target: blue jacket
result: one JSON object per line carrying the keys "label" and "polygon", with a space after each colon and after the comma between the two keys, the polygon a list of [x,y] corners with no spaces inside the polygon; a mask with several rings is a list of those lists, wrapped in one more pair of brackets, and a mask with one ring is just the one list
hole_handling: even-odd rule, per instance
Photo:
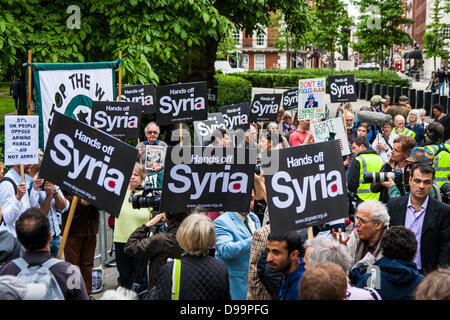
{"label": "blue jacket", "polygon": [[[381,274],[380,288],[375,287],[375,288],[382,298],[384,300],[414,300],[414,292],[416,288],[425,277],[418,272],[416,264],[412,261],[407,261],[387,258],[383,257],[373,264],[380,268]],[[362,288],[367,286],[367,281],[372,274],[368,273],[361,278],[357,284],[357,287]]]}
{"label": "blue jacket", "polygon": [[[215,257],[226,265],[228,270],[230,287],[230,292],[232,300],[245,300],[248,288],[248,275],[250,251],[252,240],[252,235],[243,222],[239,218],[237,213],[233,212],[225,212],[214,221],[217,235]],[[259,219],[254,213],[250,213],[249,217],[254,221],[256,229],[260,229],[261,225]]]}
{"label": "blue jacket", "polygon": [[283,281],[280,288],[280,300],[299,300],[299,284],[302,276],[305,271],[305,266],[304,259],[300,257],[300,263],[295,270],[286,277]]}

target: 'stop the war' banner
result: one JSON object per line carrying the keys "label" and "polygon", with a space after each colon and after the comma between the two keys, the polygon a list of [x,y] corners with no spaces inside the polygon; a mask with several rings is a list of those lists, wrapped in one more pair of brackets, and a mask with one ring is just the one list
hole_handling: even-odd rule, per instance
{"label": "'stop the war' banner", "polygon": [[253,187],[255,166],[255,162],[251,163],[249,159],[249,149],[241,148],[235,148],[188,146],[190,147],[169,147],[165,159],[164,182],[160,207],[161,211],[185,212],[195,208],[211,211],[227,211],[248,212],[250,204],[251,191]]}
{"label": "'stop the war' banner", "polygon": [[299,80],[299,88],[298,111],[298,120],[306,120],[324,118],[326,117],[325,109],[326,87],[326,78],[315,78],[313,79],[303,79]]}
{"label": "'stop the war' banner", "polygon": [[76,63],[32,63],[36,100],[36,109],[40,119],[39,138],[39,147],[44,150],[52,119],[54,113],[59,112],[79,121],[89,124],[91,113],[92,101],[111,101],[115,100],[115,78],[114,69],[119,66],[119,61],[114,62]]}
{"label": "'stop the war' banner", "polygon": [[207,84],[205,80],[200,82],[196,82],[159,86],[157,89],[157,103],[156,122],[160,125],[167,125],[177,123],[190,123],[194,121],[203,120],[207,119]]}
{"label": "'stop the war' banner", "polygon": [[126,86],[122,87],[121,91],[121,101],[128,102],[139,102],[142,107],[142,114],[152,114],[156,113],[155,98],[155,86],[152,84],[147,84],[145,85],[140,85]]}
{"label": "'stop the war' banner", "polygon": [[342,158],[337,140],[288,148],[279,150],[279,170],[271,176],[265,176],[270,219],[271,231],[278,234],[317,225],[322,225],[327,222],[348,216],[348,206],[344,167],[342,161],[338,160]]}
{"label": "'stop the war' banner", "polygon": [[353,102],[357,101],[356,91],[355,90],[355,86],[354,75],[341,75],[339,76],[329,76],[328,78],[330,89],[330,98],[332,103],[347,102]]}
{"label": "'stop the war' banner", "polygon": [[56,112],[53,116],[52,124],[40,170],[39,176],[59,186],[68,192],[86,200],[93,205],[108,212],[118,218],[128,185],[136,160],[138,153],[137,149],[111,136],[62,114]]}
{"label": "'stop the war' banner", "polygon": [[249,121],[252,122],[262,121],[267,122],[271,122],[276,121],[278,112],[281,102],[282,94],[278,94],[272,93],[274,94],[255,94],[251,107],[250,112]]}

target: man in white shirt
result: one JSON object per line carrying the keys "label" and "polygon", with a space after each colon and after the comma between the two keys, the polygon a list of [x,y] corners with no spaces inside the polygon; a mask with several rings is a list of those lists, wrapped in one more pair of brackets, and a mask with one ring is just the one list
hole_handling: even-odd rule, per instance
{"label": "man in white shirt", "polygon": [[[30,190],[30,184],[27,180],[30,178],[25,179],[21,182],[20,165],[15,165],[6,173],[5,178],[8,178],[8,181],[3,180],[0,184],[0,204],[2,208],[3,218],[0,226],[0,230],[6,230],[16,237],[15,223],[21,214],[27,209],[33,207],[39,208],[38,198],[39,198],[38,190],[45,180],[41,179],[35,179],[32,187]],[[24,165],[25,172],[28,170],[29,165]],[[25,177],[29,175],[25,173]]]}

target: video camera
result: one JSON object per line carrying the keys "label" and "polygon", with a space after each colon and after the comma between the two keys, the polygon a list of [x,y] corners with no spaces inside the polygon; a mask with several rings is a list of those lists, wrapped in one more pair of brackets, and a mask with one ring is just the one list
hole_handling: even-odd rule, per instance
{"label": "video camera", "polygon": [[363,173],[363,178],[365,183],[372,182],[383,182],[388,181],[388,177],[390,176],[394,182],[398,185],[402,183],[402,176],[403,174],[401,169],[395,169],[394,172],[367,172]]}
{"label": "video camera", "polygon": [[[144,190],[142,194],[134,195],[132,194],[129,199],[132,204],[133,209],[147,208],[152,207],[154,212],[159,212],[159,207],[161,199],[161,189],[157,188],[153,188],[151,183],[147,183],[143,186],[136,187],[136,190]],[[148,196],[151,191],[152,195]]]}

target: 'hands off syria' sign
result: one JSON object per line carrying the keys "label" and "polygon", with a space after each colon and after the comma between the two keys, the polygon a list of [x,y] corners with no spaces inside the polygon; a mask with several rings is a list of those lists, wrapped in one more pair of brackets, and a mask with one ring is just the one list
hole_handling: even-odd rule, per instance
{"label": "'hands off syria' sign", "polygon": [[337,141],[330,141],[321,143],[288,148],[279,150],[279,169],[274,175],[266,177],[266,183],[271,229],[274,233],[278,234],[316,225],[322,225],[327,222],[348,216],[348,207],[344,168],[342,162],[336,160],[341,158],[341,152]]}

